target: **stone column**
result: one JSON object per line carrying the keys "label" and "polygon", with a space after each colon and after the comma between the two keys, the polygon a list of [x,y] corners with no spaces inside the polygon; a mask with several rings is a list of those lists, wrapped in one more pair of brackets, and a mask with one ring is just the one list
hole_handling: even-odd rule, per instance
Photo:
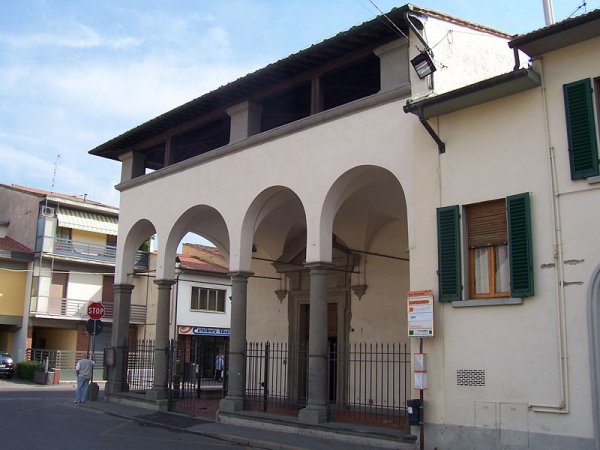
{"label": "stone column", "polygon": [[262,108],[260,104],[251,101],[247,101],[230,108],[225,112],[231,117],[230,130],[230,144],[247,138],[253,135],[260,133],[260,129]]}
{"label": "stone column", "polygon": [[409,84],[408,39],[398,39],[375,49],[374,54],[380,58],[380,92],[387,91],[405,85]]}
{"label": "stone column", "polygon": [[330,265],[326,263],[314,263],[305,265],[310,271],[310,303],[309,326],[308,373],[308,393],[307,406],[299,412],[298,418],[300,422],[314,424],[327,421],[327,390],[328,385],[327,366],[328,361],[327,334],[327,297],[328,277]]}
{"label": "stone column", "polygon": [[145,158],[144,154],[140,152],[132,151],[119,156],[120,161],[122,162],[121,173],[121,182],[125,182],[145,174]]}
{"label": "stone column", "polygon": [[246,345],[247,287],[248,279],[252,274],[251,272],[236,272],[230,274],[232,282],[232,295],[231,302],[232,306],[231,317],[229,349],[228,380],[228,392],[226,397],[220,403],[219,410],[227,412],[234,412],[243,410],[243,400],[245,385],[246,349]]}
{"label": "stone column", "polygon": [[128,389],[126,373],[127,369],[126,365],[126,361],[129,333],[129,325],[131,296],[134,286],[129,284],[115,284],[113,289],[114,297],[114,306],[112,330],[111,341],[111,346],[114,350],[114,365],[108,367],[108,380],[106,386],[106,391],[108,394],[122,392],[126,392]]}
{"label": "stone column", "polygon": [[162,400],[167,398],[168,351],[169,349],[169,314],[171,294],[171,286],[176,282],[173,280],[160,279],[154,281],[158,288],[157,314],[156,323],[156,331],[154,355],[154,378],[152,390],[148,393],[148,397],[154,400]]}

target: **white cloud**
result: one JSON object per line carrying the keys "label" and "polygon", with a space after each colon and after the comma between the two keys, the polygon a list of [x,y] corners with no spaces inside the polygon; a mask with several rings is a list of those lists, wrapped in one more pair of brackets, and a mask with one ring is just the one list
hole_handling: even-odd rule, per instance
{"label": "white cloud", "polygon": [[0,34],[0,42],[12,47],[20,50],[31,49],[38,47],[63,47],[75,49],[90,48],[98,48],[103,47],[111,49],[123,49],[137,46],[140,44],[140,40],[127,36],[103,36],[91,28],[82,24],[65,25],[61,34],[46,32],[17,35]]}

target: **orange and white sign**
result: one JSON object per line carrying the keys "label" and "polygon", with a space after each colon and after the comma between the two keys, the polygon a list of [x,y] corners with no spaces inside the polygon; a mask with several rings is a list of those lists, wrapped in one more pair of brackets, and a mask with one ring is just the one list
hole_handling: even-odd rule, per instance
{"label": "orange and white sign", "polygon": [[422,290],[420,291],[409,291],[407,300],[408,334],[409,337],[434,337],[433,304],[433,290]]}

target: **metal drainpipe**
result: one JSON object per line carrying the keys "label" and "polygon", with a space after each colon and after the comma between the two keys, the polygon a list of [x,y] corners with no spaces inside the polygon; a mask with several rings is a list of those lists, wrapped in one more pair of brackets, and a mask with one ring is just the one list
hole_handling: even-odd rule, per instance
{"label": "metal drainpipe", "polygon": [[546,137],[549,152],[550,188],[552,199],[553,250],[555,263],[555,293],[557,316],[558,351],[559,364],[560,400],[559,405],[546,405],[530,404],[528,409],[538,412],[565,414],[569,413],[569,389],[568,366],[568,354],[565,299],[563,270],[564,264],[564,258],[562,248],[562,233],[560,219],[561,218],[559,200],[559,194],[557,186],[557,179],[555,155],[550,136],[546,89],[542,58],[539,59],[540,66],[542,97]]}

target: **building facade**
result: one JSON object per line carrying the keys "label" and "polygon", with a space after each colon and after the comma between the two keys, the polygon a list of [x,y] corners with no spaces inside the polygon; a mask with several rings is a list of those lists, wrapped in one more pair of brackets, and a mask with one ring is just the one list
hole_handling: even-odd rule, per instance
{"label": "building facade", "polygon": [[[355,376],[356,354],[346,349],[407,344],[411,353],[427,353],[427,383],[424,398],[426,448],[594,448],[598,441],[599,253],[595,228],[598,199],[598,99],[592,87],[599,85],[599,11],[595,11],[517,38],[429,10],[408,5],[386,14],[402,32],[390,29],[378,19],[360,25],[181,106],[99,146],[91,153],[122,161],[121,210],[115,279],[115,323],[111,342],[118,352],[125,344],[133,286],[130,278],[138,246],[151,235],[159,236],[155,282],[158,287],[157,344],[169,339],[168,303],[177,277],[172,262],[181,238],[190,231],[210,239],[227,258],[232,287],[228,394],[220,405],[220,421],[253,407],[251,343],[282,343],[289,367],[280,386],[265,393],[297,406],[297,421],[309,425],[343,418],[343,412],[355,409],[389,411],[418,395],[413,376],[392,378],[376,366],[359,366],[363,377]],[[433,292],[432,334],[423,340],[408,336],[412,317],[406,312],[408,291]],[[166,397],[166,361],[158,352],[152,398]],[[127,390],[119,362],[109,375],[108,392],[114,394]],[[429,55],[438,70],[421,78],[410,66]],[[391,390],[408,383],[409,391]],[[228,179],[227,188],[214,180]]]}
{"label": "building facade", "polygon": [[[11,295],[11,308],[18,309],[23,319],[13,337],[13,354],[18,361],[25,359],[27,351],[43,354],[59,366],[73,368],[76,355],[92,350],[101,352],[110,342],[113,302],[114,269],[116,258],[116,244],[119,209],[83,198],[14,185],[0,185],[0,209],[7,218],[6,235],[32,249],[32,257],[26,271],[20,274],[18,292],[24,293],[23,299],[16,303],[20,294]],[[102,331],[92,341],[85,326],[88,320],[87,307],[90,302],[102,302],[106,309]],[[146,304],[132,304],[131,337],[137,339],[138,332],[142,333],[146,318]],[[147,270],[147,255],[140,251],[135,262],[136,270]]]}

